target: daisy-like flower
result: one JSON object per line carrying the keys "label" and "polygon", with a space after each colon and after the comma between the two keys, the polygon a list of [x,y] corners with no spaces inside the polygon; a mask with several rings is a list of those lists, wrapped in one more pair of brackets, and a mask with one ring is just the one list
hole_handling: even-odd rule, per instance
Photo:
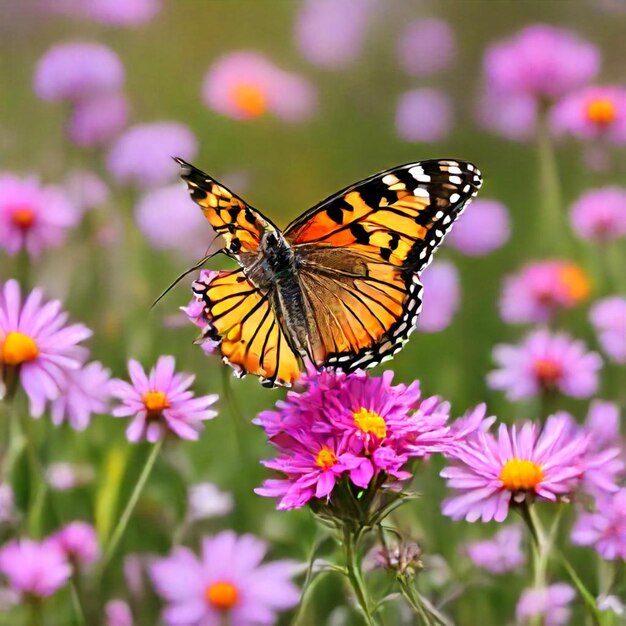
{"label": "daisy-like flower", "polygon": [[456,493],[443,501],[442,513],[456,520],[464,519],[469,522],[494,520],[501,523],[506,518],[512,502],[518,503],[536,498],[551,501],[555,501],[573,491],[580,483],[585,470],[584,456],[588,449],[588,440],[584,433],[570,429],[570,420],[560,416],[549,416],[543,429],[537,424],[528,422],[510,427],[501,423],[496,436],[489,432],[477,431],[467,438],[451,455],[454,459],[451,466],[443,469],[441,474]]}
{"label": "daisy-like flower", "polygon": [[117,182],[142,187],[150,187],[169,183],[178,175],[179,167],[170,157],[177,156],[190,161],[196,154],[199,146],[195,137],[185,124],[169,121],[161,121],[135,125],[125,130],[112,144],[107,155],[107,168]]}
{"label": "daisy-like flower", "polygon": [[0,290],[0,368],[5,379],[11,370],[16,371],[21,386],[30,399],[30,412],[33,417],[41,417],[47,402],[58,398],[65,387],[67,377],[81,366],[87,355],[87,349],[77,344],[91,336],[92,332],[82,324],[66,325],[68,314],[61,311],[61,302],[55,301],[44,302],[41,289],[34,289],[23,301],[19,284],[14,280],[8,280]]}
{"label": "daisy-like flower", "polygon": [[265,543],[251,535],[236,536],[232,531],[225,531],[212,537],[205,537],[202,541],[201,556],[197,557],[189,548],[176,547],[170,556],[155,561],[150,568],[150,575],[157,593],[168,603],[163,612],[163,620],[169,626],[202,626],[217,625],[224,622],[239,626],[264,626],[275,623],[278,612],[295,606],[299,599],[299,591],[290,579],[296,572],[296,563],[284,560],[262,564],[267,548]]}
{"label": "daisy-like flower", "polygon": [[93,466],[86,464],[74,464],[63,462],[57,462],[49,465],[46,471],[46,481],[52,489],[60,491],[65,491],[85,486],[93,482],[95,476],[95,472]]}
{"label": "daisy-like flower", "polygon": [[298,75],[284,71],[276,66],[262,54],[252,51],[239,51],[229,53],[216,61],[205,76],[202,89],[203,100],[208,107],[221,114],[239,120],[255,119],[266,113],[270,113],[283,120],[296,122],[309,118],[313,113],[316,102],[316,96],[313,88],[308,81]]}
{"label": "daisy-like flower", "polygon": [[525,562],[525,555],[522,549],[523,529],[520,525],[510,525],[502,528],[490,539],[478,541],[468,544],[465,548],[466,553],[474,564],[494,574],[500,574],[516,570],[522,567]]}
{"label": "daisy-like flower", "polygon": [[115,52],[103,44],[91,42],[69,42],[55,45],[39,60],[34,77],[34,91],[41,99],[49,101],[65,101],[76,102],[99,95],[119,91],[124,81],[124,68],[119,58]]}
{"label": "daisy-like flower", "polygon": [[626,143],[626,89],[616,86],[592,86],[567,96],[554,107],[551,113],[551,122],[555,133],[560,135],[567,134],[583,140],[593,140],[602,139],[619,144]]}
{"label": "daisy-like flower", "polygon": [[400,62],[407,73],[416,76],[428,76],[446,70],[451,64],[456,54],[456,41],[454,31],[448,22],[439,18],[422,18],[413,21],[406,26],[398,41],[397,49]]}
{"label": "daisy-like flower", "polygon": [[86,429],[90,422],[92,414],[102,414],[107,411],[110,394],[109,386],[110,370],[104,368],[100,362],[93,362],[67,373],[60,395],[52,402],[51,417],[54,424],[58,426],[66,420],[76,431],[82,431]]}
{"label": "daisy-like flower", "polygon": [[439,332],[445,330],[451,323],[459,307],[460,295],[460,289],[458,272],[454,264],[446,261],[436,261],[423,271],[420,277],[426,295],[423,302],[421,311],[416,328],[422,332]]}
{"label": "daisy-like flower", "polygon": [[444,93],[437,89],[424,87],[408,91],[401,96],[397,106],[395,120],[397,135],[406,141],[430,143],[443,140],[448,134],[453,124],[454,114],[450,101]]}
{"label": "daisy-like flower", "polygon": [[389,370],[380,377],[371,377],[362,372],[347,374],[339,372],[306,373],[301,379],[302,393],[289,392],[285,401],[279,401],[275,410],[262,412],[254,422],[263,427],[272,443],[279,451],[278,458],[263,462],[267,467],[281,473],[286,477],[267,480],[257,492],[261,495],[280,498],[278,508],[282,510],[301,507],[313,500],[333,502],[333,491],[344,477],[361,489],[369,488],[374,476],[403,480],[411,475],[403,468],[410,458],[423,458],[437,452],[446,452],[454,448],[462,436],[478,427],[480,420],[468,420],[464,427],[458,430],[448,425],[449,405],[436,397],[422,398],[418,381],[408,385],[392,385],[393,373]]}
{"label": "daisy-like flower", "polygon": [[112,26],[127,27],[136,27],[146,23],[153,19],[160,12],[162,5],[162,0],[84,0],[82,4],[85,16],[99,23]]}
{"label": "daisy-like flower", "polygon": [[506,206],[496,200],[481,199],[472,201],[471,210],[464,212],[448,235],[447,243],[468,256],[480,256],[488,254],[503,246],[509,240],[511,230],[509,212]]}
{"label": "daisy-like flower", "polygon": [[573,229],[580,238],[603,244],[626,236],[626,188],[613,186],[586,191],[575,203],[570,210],[570,218]]}
{"label": "daisy-like flower", "polygon": [[82,169],[77,169],[70,172],[64,182],[63,187],[68,197],[83,213],[88,210],[104,205],[110,199],[110,192],[106,184],[95,172]]}
{"label": "daisy-like flower", "polygon": [[82,568],[90,566],[98,560],[100,553],[96,532],[94,527],[86,522],[79,521],[75,521],[68,524],[57,532],[50,536],[49,541],[57,545],[60,550],[70,562],[77,567]]}
{"label": "daisy-like flower", "polygon": [[130,359],[128,366],[132,385],[120,379],[112,380],[110,386],[112,395],[120,400],[120,405],[115,408],[112,413],[114,417],[133,417],[126,431],[127,439],[132,442],[137,442],[144,438],[152,444],[169,432],[182,439],[197,440],[204,421],[211,419],[218,414],[210,408],[217,400],[218,396],[214,394],[195,398],[189,389],[196,376],[175,372],[175,359],[171,356],[161,356],[148,375],[137,361]]}
{"label": "daisy-like flower", "polygon": [[615,362],[622,364],[626,363],[626,298],[619,296],[613,296],[597,301],[591,309],[590,314],[590,320],[596,332],[603,351]]}
{"label": "daisy-like flower", "polygon": [[191,521],[196,521],[209,518],[220,517],[227,515],[233,511],[235,503],[231,493],[222,491],[212,483],[204,482],[191,485],[188,490],[188,507],[187,518]]}
{"label": "daisy-like flower", "polygon": [[105,606],[106,626],[133,626],[134,622],[131,609],[128,603],[120,599],[115,599],[107,602]]}
{"label": "daisy-like flower", "polygon": [[527,142],[533,139],[536,133],[538,106],[537,100],[528,94],[504,93],[486,87],[477,104],[475,115],[478,124],[483,128],[510,141],[521,142]]}
{"label": "daisy-like flower", "polygon": [[556,583],[545,588],[539,589],[533,588],[525,590],[520,597],[516,609],[517,624],[526,624],[534,618],[542,618],[541,622],[546,626],[564,626],[569,623],[571,612],[569,605],[576,596],[575,590],[570,585],[563,583]]}
{"label": "daisy-like flower", "polygon": [[[194,296],[187,305],[180,308],[188,320],[202,331],[200,337],[196,340],[202,349],[207,354],[215,354],[219,342],[203,336],[208,327],[208,324],[204,315],[205,305]],[[219,272],[212,270],[201,270],[199,276],[199,280],[208,284]]]}
{"label": "daisy-like flower", "polygon": [[598,71],[600,64],[600,55],[598,49],[569,31],[544,24],[534,24],[526,27],[510,39],[497,43],[486,50],[484,61],[484,69],[489,87],[502,93],[531,95],[535,98],[555,99],[586,84]]}
{"label": "daisy-like flower", "polygon": [[541,393],[551,393],[558,392],[568,396],[579,398],[591,397],[598,388],[598,373],[602,366],[602,360],[597,353],[587,351],[584,342],[573,339],[564,333],[552,333],[544,328],[530,333],[519,345],[499,344],[494,349],[493,354],[499,368],[489,373],[487,380],[491,388],[505,391],[507,398],[513,401],[535,396]]}
{"label": "daisy-like flower", "polygon": [[42,186],[33,179],[23,179],[10,174],[0,175],[0,245],[8,254],[13,255],[24,249],[31,256],[38,257],[44,249],[60,246],[65,239],[67,232],[80,221],[80,213],[61,189],[53,186]]}
{"label": "daisy-like flower", "polygon": [[582,267],[570,261],[558,260],[548,260],[531,263],[525,266],[516,274],[506,278],[500,302],[500,312],[504,321],[511,324],[524,323],[542,323],[550,321],[562,310],[573,308],[589,297],[591,289],[590,279]]}
{"label": "daisy-like flower", "polygon": [[572,531],[571,539],[575,544],[593,546],[602,557],[607,560],[621,559],[626,561],[626,489],[621,489],[611,496],[597,499],[595,512],[581,512]]}
{"label": "daisy-like flower", "polygon": [[71,567],[63,553],[55,543],[48,540],[37,542],[28,539],[10,541],[0,549],[0,572],[6,576],[12,589],[18,592],[32,595],[41,598],[51,596],[68,582],[72,572]]}
{"label": "daisy-like flower", "polygon": [[123,128],[127,124],[129,109],[126,97],[120,93],[112,93],[107,95],[84,100],[76,104],[72,110],[67,125],[67,133],[72,142],[80,146],[92,147],[105,145],[115,137]]}

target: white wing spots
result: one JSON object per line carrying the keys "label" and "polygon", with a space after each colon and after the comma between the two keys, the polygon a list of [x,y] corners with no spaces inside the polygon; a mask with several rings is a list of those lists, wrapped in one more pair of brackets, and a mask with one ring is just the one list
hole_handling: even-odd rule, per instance
{"label": "white wing spots", "polygon": [[420,176],[425,174],[423,167],[418,165],[413,167],[409,169],[409,174],[415,178],[416,180]]}
{"label": "white wing spots", "polygon": [[393,174],[389,174],[385,176],[384,176],[382,180],[383,183],[389,186],[391,186],[396,184],[400,182],[398,178],[394,175]]}
{"label": "white wing spots", "polygon": [[429,198],[430,198],[430,195],[428,191],[424,188],[420,187],[416,187],[413,192],[416,197]]}
{"label": "white wing spots", "polygon": [[448,168],[448,173],[454,175],[460,175],[462,174],[462,170],[458,167],[458,164],[454,164],[456,165],[450,166]]}
{"label": "white wing spots", "polygon": [[449,182],[453,184],[461,186],[460,185],[462,184],[462,180],[460,176],[453,175],[455,176],[449,176]]}
{"label": "white wing spots", "polygon": [[452,193],[449,199],[450,203],[454,204],[455,203],[459,201],[461,196],[457,193]]}

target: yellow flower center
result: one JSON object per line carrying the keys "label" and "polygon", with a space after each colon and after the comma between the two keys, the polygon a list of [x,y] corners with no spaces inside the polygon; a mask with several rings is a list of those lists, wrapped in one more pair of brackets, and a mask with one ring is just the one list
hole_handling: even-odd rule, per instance
{"label": "yellow flower center", "polygon": [[590,280],[582,268],[574,264],[565,264],[559,271],[559,278],[561,283],[565,288],[570,298],[577,302],[584,300],[588,298],[591,290]]}
{"label": "yellow flower center", "polygon": [[616,117],[616,107],[613,100],[605,97],[592,100],[586,105],[586,115],[589,121],[600,126],[607,126],[614,122]]}
{"label": "yellow flower center", "polygon": [[218,581],[207,586],[205,590],[205,600],[214,608],[221,611],[226,611],[232,608],[237,604],[239,597],[239,593],[237,589],[232,583],[223,581]]}
{"label": "yellow flower center", "polygon": [[264,91],[257,85],[249,83],[237,83],[230,89],[230,98],[234,105],[248,118],[254,118],[260,116],[266,111],[267,105],[267,100]]}
{"label": "yellow flower center", "polygon": [[39,351],[35,342],[31,337],[18,331],[12,331],[7,334],[0,350],[0,361],[6,365],[15,366],[35,359],[39,356]]}
{"label": "yellow flower center", "polygon": [[161,391],[150,391],[143,394],[142,398],[144,403],[144,405],[149,412],[156,413],[170,407],[169,402],[165,393]]}
{"label": "yellow flower center", "polygon": [[316,456],[315,461],[316,465],[322,469],[326,470],[331,468],[337,462],[337,458],[333,451],[327,447],[323,447]]}
{"label": "yellow flower center", "polygon": [[360,408],[359,410],[353,413],[354,423],[363,433],[372,434],[378,438],[381,439],[385,438],[387,433],[386,425],[384,419],[379,415],[364,408]]}
{"label": "yellow flower center", "polygon": [[514,458],[507,461],[504,465],[500,473],[499,477],[505,488],[511,491],[534,490],[543,479],[543,472],[541,467],[532,461]]}
{"label": "yellow flower center", "polygon": [[560,364],[553,360],[548,358],[543,359],[538,359],[534,364],[534,371],[536,376],[544,386],[551,386],[557,383],[561,377],[563,372]]}
{"label": "yellow flower center", "polygon": [[11,219],[14,224],[18,227],[24,230],[29,229],[33,224],[35,219],[35,215],[33,211],[30,207],[26,206],[19,206],[11,211]]}

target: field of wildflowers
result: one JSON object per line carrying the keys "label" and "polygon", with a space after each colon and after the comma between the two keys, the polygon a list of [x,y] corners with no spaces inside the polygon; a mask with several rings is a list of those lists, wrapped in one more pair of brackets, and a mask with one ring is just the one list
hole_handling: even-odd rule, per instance
{"label": "field of wildflowers", "polygon": [[[0,624],[10,626],[265,626],[269,625],[610,626],[626,623],[626,446],[620,430],[626,403],[626,68],[623,57],[626,8],[622,0],[472,1],[334,0],[3,0],[0,4],[0,468]],[[410,342],[392,361],[367,372],[307,371],[290,391],[263,388],[255,377],[234,378],[213,340],[195,341],[206,322],[190,287],[199,270],[182,279],[153,309],[152,304],[173,279],[203,257],[215,234],[185,189],[172,155],[191,161],[230,187],[282,227],[334,191],[389,166],[436,157],[469,160],[481,169],[485,183],[422,275],[424,307]],[[230,268],[233,261],[217,256],[201,272]]]}

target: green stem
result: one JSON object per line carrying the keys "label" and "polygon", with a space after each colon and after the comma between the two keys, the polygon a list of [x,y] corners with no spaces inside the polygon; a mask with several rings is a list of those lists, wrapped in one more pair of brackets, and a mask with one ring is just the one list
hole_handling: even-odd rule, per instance
{"label": "green stem", "polygon": [[426,626],[433,626],[434,623],[431,619],[429,613],[422,604],[419,594],[415,593],[413,586],[403,575],[398,576],[398,580],[402,594],[407,602],[417,615],[420,621],[420,623]]}
{"label": "green stem", "polygon": [[43,626],[42,602],[41,598],[33,596],[29,596],[27,600],[28,614],[28,626]]}
{"label": "green stem", "polygon": [[163,444],[163,438],[154,444],[149,454],[133,491],[105,549],[100,569],[101,576],[113,556],[124,533],[133,512],[150,475]]}
{"label": "green stem", "polygon": [[370,610],[370,605],[365,584],[363,580],[357,554],[358,532],[349,524],[343,525],[343,545],[345,553],[347,571],[347,575],[352,587],[366,623],[369,626],[376,626],[376,622]]}
{"label": "green stem", "polygon": [[583,601],[594,626],[600,626],[602,620],[602,616],[595,599],[593,595],[585,586],[573,567],[562,553],[558,552],[558,556],[560,561],[574,585],[577,589]]}

